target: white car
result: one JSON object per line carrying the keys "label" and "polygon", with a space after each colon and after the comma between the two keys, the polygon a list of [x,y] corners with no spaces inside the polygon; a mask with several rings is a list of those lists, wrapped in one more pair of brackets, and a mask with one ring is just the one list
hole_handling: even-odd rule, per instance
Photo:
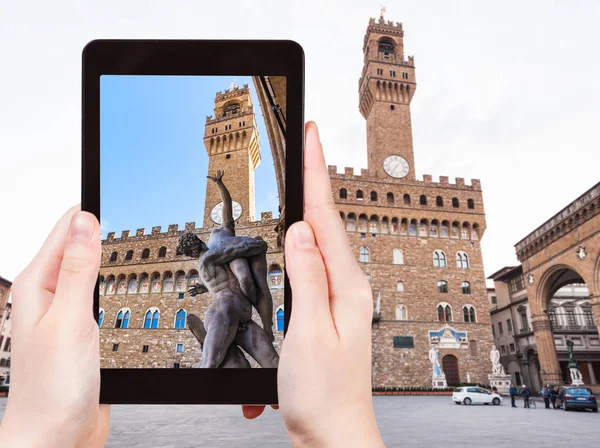
{"label": "white car", "polygon": [[486,404],[500,405],[502,402],[502,397],[496,393],[479,387],[461,387],[454,390],[452,397],[453,400],[457,405],[462,403],[466,405],[477,404]]}

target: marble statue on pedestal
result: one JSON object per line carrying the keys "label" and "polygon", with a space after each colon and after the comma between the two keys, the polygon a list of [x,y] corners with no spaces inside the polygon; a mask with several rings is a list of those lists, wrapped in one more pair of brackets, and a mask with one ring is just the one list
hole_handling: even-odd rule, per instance
{"label": "marble statue on pedestal", "polygon": [[492,375],[505,375],[504,369],[501,363],[500,362],[500,353],[497,349],[495,345],[493,345],[491,350],[490,353],[490,358],[492,362]]}
{"label": "marble statue on pedestal", "polygon": [[439,351],[435,345],[431,344],[429,354],[429,359],[432,364],[432,371],[433,369],[432,378],[432,388],[446,388],[447,384],[445,375],[440,367],[439,360]]}
{"label": "marble statue on pedestal", "polygon": [[504,368],[500,362],[500,353],[497,349],[495,345],[493,345],[490,354],[490,359],[492,363],[492,374],[488,375],[488,379],[491,387],[495,387],[500,395],[507,395],[509,391],[511,380],[511,376],[505,373]]}
{"label": "marble statue on pedestal", "polygon": [[568,349],[569,356],[570,360],[568,365],[570,373],[571,381],[571,386],[578,386],[585,385],[582,378],[582,374],[578,362],[574,359],[573,355],[573,351],[574,343],[571,339],[567,339],[566,342]]}

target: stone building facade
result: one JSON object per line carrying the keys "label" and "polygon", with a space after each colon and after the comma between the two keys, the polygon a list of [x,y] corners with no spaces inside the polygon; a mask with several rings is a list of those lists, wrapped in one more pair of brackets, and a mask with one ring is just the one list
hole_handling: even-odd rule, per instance
{"label": "stone building facade", "polygon": [[11,304],[9,300],[12,282],[0,276],[0,385],[8,385],[10,381],[10,377],[9,373],[10,369],[11,337],[11,325],[12,321],[11,316]]}
{"label": "stone building facade", "polygon": [[431,344],[438,346],[442,366],[449,384],[466,382],[467,372],[473,382],[487,383],[491,367],[489,357],[492,341],[480,241],[486,229],[485,214],[480,181],[473,179],[469,185],[460,177],[451,182],[447,176],[435,181],[428,174],[417,180],[413,149],[410,104],[416,89],[415,62],[413,56],[405,56],[402,24],[370,19],[364,41],[364,65],[359,83],[359,110],[366,120],[368,168],[356,173],[349,167],[340,172],[334,165],[329,167],[334,197],[355,254],[372,285],[375,314],[373,328],[373,387],[432,386],[432,367],[428,355]]}
{"label": "stone building facade", "polygon": [[[182,368],[191,367],[200,361],[201,353],[199,344],[186,325],[186,316],[191,313],[202,317],[212,300],[208,293],[193,297],[188,294],[188,287],[198,281],[198,262],[176,252],[179,238],[184,232],[194,232],[204,241],[208,240],[211,229],[220,224],[220,196],[212,181],[207,179],[207,191],[203,226],[197,227],[195,222],[186,223],[183,230],[171,224],[165,233],[160,227],[152,227],[150,234],[144,229],[137,229],[135,236],[125,229],[118,238],[112,232],[103,240],[99,290],[100,300],[101,365],[105,368]],[[254,209],[254,171],[260,162],[260,145],[249,85],[232,88],[216,94],[214,115],[206,118],[204,144],[209,158],[207,175],[215,175],[218,170],[225,170],[224,180],[234,202],[234,215],[237,235],[260,237],[268,243],[267,261],[269,272],[269,283],[273,299],[275,346],[279,350],[283,336],[283,252],[279,218],[273,218],[273,212],[262,213],[257,221]],[[262,92],[261,105],[264,111],[269,99],[268,92]],[[254,318],[260,323],[256,311]]]}
{"label": "stone building facade", "polygon": [[[573,201],[515,245],[517,256],[522,265],[524,284],[529,304],[532,326],[540,365],[542,381],[549,384],[562,384],[565,375],[560,343],[556,337],[555,331],[560,323],[555,320],[556,314],[553,309],[552,301],[556,293],[567,285],[585,285],[587,292],[583,313],[591,311],[593,322],[600,322],[600,182]],[[573,338],[575,358],[579,361],[595,363],[595,358],[589,356],[590,348],[595,349],[593,345],[598,343],[591,338]],[[592,325],[588,325],[589,321],[585,320],[565,321],[567,326],[585,325],[586,331],[593,332]],[[589,385],[599,393],[600,387],[589,379]],[[594,363],[588,373],[592,376],[597,368]],[[562,331],[573,331],[568,327]]]}
{"label": "stone building facade", "polygon": [[[525,384],[535,391],[540,391],[542,384],[541,368],[537,350],[536,338],[533,330],[530,305],[527,295],[526,284],[522,266],[504,267],[488,278],[494,280],[496,303],[489,302],[495,343],[501,355],[500,361],[516,385]],[[561,383],[568,384],[570,380],[568,369],[569,358],[566,341],[570,339],[574,342],[576,357],[580,363],[583,379],[586,384],[595,385],[600,384],[600,341],[587,287],[583,284],[571,284],[562,287],[555,292],[547,307],[551,320],[553,338],[562,375]]]}

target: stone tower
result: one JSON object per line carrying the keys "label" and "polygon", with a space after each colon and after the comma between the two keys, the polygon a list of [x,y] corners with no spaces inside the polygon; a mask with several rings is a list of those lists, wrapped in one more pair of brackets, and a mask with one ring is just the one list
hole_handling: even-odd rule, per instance
{"label": "stone tower", "polygon": [[381,19],[371,19],[364,38],[364,64],[359,84],[359,105],[360,111],[367,121],[367,134],[368,166],[371,177],[415,180],[415,173],[411,122],[410,105],[416,86],[414,59],[411,55],[405,58],[404,52],[402,24]]}
{"label": "stone tower", "polygon": [[[240,87],[232,84],[231,88],[217,93],[215,99],[214,116],[208,116],[206,120],[204,142],[209,157],[208,172],[213,177],[219,169],[225,172],[224,181],[234,201],[234,218],[238,221],[255,221],[255,187],[254,172],[261,159],[258,132],[248,83]],[[213,181],[207,179],[206,195],[203,228],[220,224],[220,207],[222,207],[219,192]]]}

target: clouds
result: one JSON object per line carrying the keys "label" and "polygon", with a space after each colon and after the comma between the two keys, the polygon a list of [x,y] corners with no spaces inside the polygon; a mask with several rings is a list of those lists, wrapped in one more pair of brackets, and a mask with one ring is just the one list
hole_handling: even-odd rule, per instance
{"label": "clouds", "polygon": [[[596,20],[600,12],[598,1],[561,2],[532,1],[469,1],[451,2],[439,1],[390,4],[385,18],[404,23],[406,53],[415,57],[418,87],[411,105],[417,175],[427,174],[482,179],[488,228],[482,242],[487,275],[505,265],[516,264],[513,245],[598,181],[596,161],[600,136],[600,60],[595,57],[599,43]],[[318,121],[328,163],[340,166],[366,167],[366,123],[358,111],[358,80],[363,64],[362,45],[368,19],[379,14],[380,1],[321,1],[288,2],[264,1],[252,3],[232,0],[225,9],[221,4],[211,11],[204,2],[131,0],[127,2],[107,0],[100,2],[37,2],[34,9],[26,2],[4,3],[0,8],[0,41],[9,43],[3,46],[3,69],[0,74],[0,192],[4,211],[0,225],[0,275],[12,279],[27,264],[61,214],[80,198],[80,79],[81,49],[89,40],[100,37],[123,38],[285,38],[300,41],[306,52],[306,118]],[[24,241],[14,237],[32,235]]]}

